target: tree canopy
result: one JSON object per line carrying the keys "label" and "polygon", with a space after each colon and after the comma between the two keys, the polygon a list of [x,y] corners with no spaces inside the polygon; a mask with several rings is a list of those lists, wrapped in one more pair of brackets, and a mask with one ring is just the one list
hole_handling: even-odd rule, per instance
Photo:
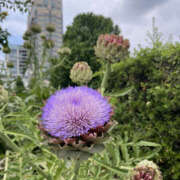
{"label": "tree canopy", "polygon": [[[107,18],[101,15],[96,15],[92,13],[84,13],[76,16],[73,21],[72,25],[68,26],[63,38],[63,46],[68,46],[71,50],[71,55],[68,56],[68,64],[64,64],[64,66],[59,67],[54,71],[56,72],[51,72],[56,74],[56,76],[53,75],[51,79],[54,81],[53,85],[57,88],[59,84],[62,87],[66,87],[69,83],[70,79],[69,78],[69,73],[70,70],[75,62],[80,61],[86,61],[91,67],[93,72],[95,72],[99,70],[100,66],[99,62],[96,59],[96,57],[94,51],[94,47],[98,38],[100,34],[110,33],[119,34],[120,30],[118,26],[114,24],[111,18]],[[68,73],[63,74],[65,69]],[[66,67],[64,70],[63,71],[63,67]],[[61,81],[63,81],[63,84],[61,84]],[[57,75],[58,72],[58,77]]]}

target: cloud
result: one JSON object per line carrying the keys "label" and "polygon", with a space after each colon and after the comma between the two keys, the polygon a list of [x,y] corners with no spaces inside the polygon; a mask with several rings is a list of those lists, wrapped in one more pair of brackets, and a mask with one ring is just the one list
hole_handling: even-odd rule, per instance
{"label": "cloud", "polygon": [[[180,5],[180,0],[110,0],[112,1],[104,0],[63,0],[63,15],[64,31],[66,26],[71,24],[73,22],[73,18],[80,13],[88,12],[92,12],[96,14],[100,14],[112,18],[115,24],[118,24],[122,31],[122,33],[125,37],[130,39],[131,45],[131,49],[135,48],[140,43],[144,45],[146,44],[145,40],[147,31],[151,31],[152,17],[156,17],[156,23],[160,31],[164,34],[166,39],[171,34],[173,34],[175,40],[179,40],[180,30],[180,26],[179,21],[180,17],[180,13],[179,9]],[[22,36],[27,26],[27,15],[16,12],[15,13],[11,12],[9,17],[4,25],[8,28],[11,34],[10,41],[13,43],[17,42],[18,43],[22,43]]]}
{"label": "cloud", "polygon": [[147,14],[153,10],[153,9],[160,8],[163,4],[168,3],[169,0],[126,0],[125,2],[125,0],[121,2],[119,1],[117,1],[111,13],[111,16],[115,18],[113,19],[117,19],[120,20],[121,23],[132,23],[132,24],[140,22],[142,23],[142,22]]}

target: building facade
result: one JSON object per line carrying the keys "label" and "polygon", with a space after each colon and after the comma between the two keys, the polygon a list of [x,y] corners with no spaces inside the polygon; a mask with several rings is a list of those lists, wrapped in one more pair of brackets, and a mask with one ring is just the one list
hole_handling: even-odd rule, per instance
{"label": "building facade", "polygon": [[38,57],[40,58],[42,53],[42,41],[40,37],[42,34],[47,36],[48,38],[48,32],[46,31],[46,27],[49,25],[53,25],[55,28],[55,32],[51,33],[51,35],[50,39],[53,40],[55,45],[53,49],[49,52],[50,54],[50,56],[56,56],[57,54],[57,50],[61,47],[62,43],[63,25],[63,23],[62,0],[34,0],[31,10],[28,17],[28,28],[30,28],[32,24],[37,24],[41,26],[42,31],[41,33],[37,35],[35,44],[37,52]]}
{"label": "building facade", "polygon": [[5,63],[6,61],[6,68],[9,64],[11,67],[12,68],[8,68],[8,70],[11,75],[11,76],[15,78],[15,77],[19,76],[23,77],[26,69],[27,59],[27,50],[22,47],[24,46],[16,45],[10,45],[11,52],[8,54],[6,54],[5,61],[6,59]]}

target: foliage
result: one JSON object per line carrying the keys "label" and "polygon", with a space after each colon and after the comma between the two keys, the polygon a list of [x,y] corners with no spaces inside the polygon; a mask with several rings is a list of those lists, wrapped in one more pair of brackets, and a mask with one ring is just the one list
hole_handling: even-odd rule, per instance
{"label": "foliage", "polygon": [[16,80],[15,91],[18,95],[19,94],[22,93],[25,89],[24,84],[20,76],[18,76]]}
{"label": "foliage", "polygon": [[23,12],[27,12],[28,8],[32,3],[32,0],[14,0],[16,1],[12,0],[14,1],[8,0],[0,0],[0,2],[1,6],[8,9],[12,9],[12,10],[16,11],[17,9]]}
{"label": "foliage", "polygon": [[[9,0],[0,0],[0,7],[4,8],[5,10],[10,9],[12,9],[14,11],[19,10],[21,12],[27,12],[29,7],[31,6],[32,2],[32,0],[17,0],[13,1]],[[5,48],[8,48],[8,36],[10,35],[6,29],[5,30],[1,28],[1,25],[0,27],[0,49],[1,51],[1,46]],[[0,11],[0,22],[3,22],[6,18],[8,15],[9,14],[5,11],[3,9],[1,13]]]}
{"label": "foliage", "polygon": [[[67,56],[68,60],[63,63],[63,67],[56,68],[53,73],[51,77],[51,81],[54,87],[67,87],[70,83],[71,85],[71,81],[69,78],[70,69],[72,68],[73,64],[79,61],[86,61],[90,66],[93,72],[94,72],[98,71],[100,67],[100,63],[98,62],[97,61],[94,52],[94,47],[96,43],[97,39],[100,34],[110,33],[114,33],[119,34],[120,32],[118,25],[114,26],[112,21],[110,18],[106,18],[102,16],[93,14],[94,13],[83,13],[85,14],[80,14],[75,17],[73,21],[72,25],[68,26],[63,38],[63,45],[70,48],[71,50],[71,55]],[[93,87],[95,84],[97,89],[98,78],[97,78],[90,82],[90,84],[93,83]],[[57,72],[59,76],[54,76]],[[55,62],[56,61],[53,61],[53,66]],[[61,60],[57,60],[58,63]]]}
{"label": "foliage", "polygon": [[[180,136],[179,132],[180,124],[180,57],[180,43],[172,44],[168,43],[164,45],[160,42],[160,35],[154,23],[153,34],[149,34],[153,47],[137,50],[135,55],[115,64],[100,64],[94,54],[94,48],[97,39],[100,34],[110,33],[119,34],[119,30],[118,26],[114,26],[111,19],[89,13],[87,14],[81,14],[75,17],[73,24],[67,28],[67,31],[64,36],[64,45],[72,49],[65,48],[59,52],[59,58],[49,59],[51,66],[47,69],[44,64],[48,61],[48,57],[45,51],[52,47],[52,43],[44,35],[40,37],[43,39],[42,64],[37,68],[39,71],[36,76],[31,79],[29,89],[24,89],[22,81],[17,79],[15,90],[17,94],[11,93],[15,91],[8,88],[8,98],[5,102],[0,102],[0,179],[7,180],[21,180],[25,179],[32,180],[58,180],[75,179],[77,175],[79,179],[103,180],[116,179],[121,179],[128,180],[129,177],[136,164],[145,159],[152,159],[158,163],[163,173],[164,178],[170,180],[178,180],[180,177],[179,167],[180,169]],[[76,168],[76,164],[64,161],[59,158],[48,143],[43,137],[38,127],[42,107],[45,100],[56,90],[50,86],[52,84],[56,89],[74,85],[69,78],[70,70],[76,61],[86,61],[91,67],[94,73],[93,80],[88,84],[92,87],[97,88],[108,98],[114,106],[113,119],[119,122],[115,129],[110,133],[111,137],[105,144],[105,150],[100,154],[96,154],[83,163],[79,164],[79,173]],[[24,40],[30,40],[31,33],[27,32]],[[32,40],[27,47],[32,48],[35,53],[34,47]],[[50,74],[51,83],[46,81]],[[10,1],[3,1],[9,4]],[[51,27],[49,33],[53,31]],[[36,61],[36,57],[32,60]],[[37,56],[34,54],[30,56]],[[99,81],[103,79],[102,83]]]}
{"label": "foliage", "polygon": [[[7,39],[10,34],[7,32],[7,30],[2,29],[1,25],[0,28],[0,49],[1,51],[1,47],[7,47],[8,45],[8,39]],[[0,12],[0,22],[3,22],[6,18],[8,14],[6,13],[8,12]]]}
{"label": "foliage", "polygon": [[109,82],[109,92],[117,92],[124,87],[133,86],[133,89],[128,96],[110,99],[115,106],[115,114],[114,118],[118,120],[118,122],[131,131],[142,132],[142,135],[148,132],[149,136],[147,139],[162,144],[163,148],[160,154],[156,159],[162,169],[165,179],[172,179],[177,180],[180,178],[179,169],[180,163],[179,165],[180,144],[179,140],[180,136],[179,132],[180,122],[180,110],[179,112],[180,102],[180,43],[173,44],[167,43],[168,44],[162,45],[158,48],[150,48],[140,49],[136,56],[119,63],[113,65],[112,69],[111,78]]}
{"label": "foliage", "polygon": [[50,80],[53,86],[53,87],[57,88],[61,88],[66,87],[70,85],[72,85],[72,84],[71,80],[69,76],[70,72],[71,62],[70,62],[68,57],[70,57],[66,54],[62,54],[64,55],[60,55],[59,58],[56,58],[50,59],[51,68],[50,73]]}
{"label": "foliage", "polygon": [[[24,99],[17,96],[12,96],[8,103],[0,107],[0,138],[1,152],[0,177],[6,180],[21,180],[25,179],[32,180],[42,180],[46,179],[49,180],[70,179],[74,176],[73,172],[74,164],[69,164],[62,160],[59,160],[57,156],[52,152],[46,141],[44,141],[37,126],[40,113],[41,103],[37,104],[36,101],[28,97]],[[133,165],[145,158],[148,159],[158,155],[157,154],[161,147],[157,144],[143,141],[142,138],[136,135],[132,136],[125,132],[111,139],[106,145],[106,150],[100,155],[97,154],[85,162],[81,164],[79,174],[79,179],[99,179],[103,180],[114,179],[126,175],[126,178]],[[10,140],[17,143],[13,145]],[[3,140],[1,136],[5,137]]]}

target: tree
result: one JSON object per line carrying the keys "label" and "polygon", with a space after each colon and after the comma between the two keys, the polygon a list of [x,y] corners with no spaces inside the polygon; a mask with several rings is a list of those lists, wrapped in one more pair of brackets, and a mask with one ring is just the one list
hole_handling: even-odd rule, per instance
{"label": "tree", "polygon": [[[97,39],[100,34],[111,33],[119,34],[120,32],[119,28],[118,26],[113,24],[113,21],[109,18],[104,17],[101,15],[96,15],[92,13],[84,13],[76,16],[73,21],[72,25],[68,26],[63,38],[63,45],[70,48],[71,49],[71,53],[68,57],[69,61],[64,61],[69,63],[62,66],[66,67],[66,71],[68,71],[68,73],[61,74],[62,70],[62,67],[58,67],[59,69],[60,70],[56,69],[51,73],[59,72],[59,75],[56,80],[54,78],[53,80],[56,84],[52,84],[56,87],[57,87],[57,83],[58,82],[61,87],[65,87],[69,85],[70,83],[69,74],[70,70],[75,62],[80,61],[85,61],[90,65],[93,72],[95,72],[99,70],[100,66],[99,62],[96,59],[96,57],[94,51],[94,47],[96,43]],[[64,82],[65,78],[68,81]],[[61,84],[61,81],[63,81],[63,84]]]}
{"label": "tree", "polygon": [[[21,12],[27,12],[29,7],[31,6],[32,2],[32,0],[17,0],[13,1],[9,0],[0,0],[0,21],[1,23],[5,20],[8,15],[8,13],[6,12],[9,9],[14,11],[19,10]],[[9,49],[8,44],[8,36],[10,35],[6,29],[4,30],[0,25],[0,50],[2,49],[1,47],[3,47],[3,50],[6,54],[7,49]],[[1,7],[6,9],[6,11],[2,10]]]}

